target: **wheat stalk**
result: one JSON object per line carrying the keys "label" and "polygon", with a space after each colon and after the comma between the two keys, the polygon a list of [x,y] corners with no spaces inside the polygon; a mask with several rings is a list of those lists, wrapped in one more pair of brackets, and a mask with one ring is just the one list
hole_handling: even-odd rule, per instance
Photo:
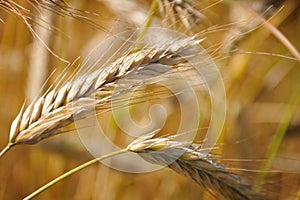
{"label": "wheat stalk", "polygon": [[155,135],[152,133],[136,139],[125,148],[94,159],[79,166],[63,174],[24,198],[26,200],[31,199],[55,184],[62,180],[79,171],[104,159],[110,158],[110,157],[128,152],[135,152],[148,162],[158,165],[166,166],[178,173],[183,175],[199,184],[202,189],[211,193],[211,195],[217,198],[251,200],[266,199],[263,195],[251,187],[242,176],[228,171],[223,164],[217,162],[217,161],[212,155],[203,153],[197,144],[190,144],[187,142],[183,142],[176,140],[176,136],[157,138],[151,138]]}
{"label": "wheat stalk", "polygon": [[33,198],[47,189],[60,181],[83,169],[96,163],[102,160],[124,153],[128,151],[128,149],[121,149],[121,150],[107,154],[89,161],[67,172],[53,180],[48,183],[32,193],[24,198],[22,199],[25,200],[29,200]]}
{"label": "wheat stalk", "polygon": [[[144,48],[134,53],[128,52],[124,55],[110,64],[100,67],[95,71],[87,71],[76,78],[76,74],[66,79],[65,83],[50,87],[46,93],[42,95],[34,101],[25,109],[24,104],[17,116],[12,123],[9,138],[9,143],[0,155],[2,155],[11,147],[17,144],[33,144],[45,138],[61,133],[60,128],[74,122],[74,115],[79,120],[90,116],[91,112],[94,108],[99,109],[111,98],[114,87],[118,80],[132,74],[142,74],[145,69],[147,74],[150,70],[157,75],[168,72],[164,71],[159,71],[160,69],[156,64],[168,65],[171,68],[182,67],[188,62],[180,56],[184,52],[188,52],[185,54],[192,54],[191,49],[197,42],[186,39],[181,39],[177,41],[174,41],[164,44],[162,48]],[[141,76],[142,80],[138,80],[138,84],[145,84],[144,76]],[[126,88],[132,88],[133,86],[131,82]]]}

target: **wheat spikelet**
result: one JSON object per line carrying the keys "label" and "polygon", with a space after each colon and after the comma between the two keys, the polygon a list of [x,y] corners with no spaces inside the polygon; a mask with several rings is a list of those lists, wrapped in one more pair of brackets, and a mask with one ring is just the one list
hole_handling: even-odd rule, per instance
{"label": "wheat spikelet", "polygon": [[157,138],[151,139],[147,136],[134,141],[127,147],[131,151],[137,153],[143,158],[149,162],[158,165],[167,166],[176,172],[185,176],[199,184],[205,191],[209,191],[216,198],[224,197],[226,199],[237,199],[252,200],[265,199],[264,196],[254,189],[248,184],[244,178],[234,173],[228,171],[223,164],[218,163],[211,155],[202,153],[199,145],[193,144],[188,144],[184,142],[176,141],[172,140],[172,137]]}
{"label": "wheat spikelet", "polygon": [[191,29],[197,27],[195,26],[196,24],[198,28],[204,25],[207,25],[207,20],[205,16],[198,10],[195,7],[196,3],[192,0],[160,0],[159,5],[160,13],[165,16],[164,21],[166,21],[170,20],[171,25],[173,25],[173,26],[177,24],[182,25],[184,27],[185,31],[191,31]]}
{"label": "wheat spikelet", "polygon": [[[170,68],[183,67],[187,62],[182,56],[183,51],[187,54],[193,54],[191,50],[197,42],[186,39],[181,39],[177,41],[172,41],[161,46],[164,48],[145,48],[133,53],[130,51],[110,64],[100,67],[95,71],[88,70],[81,75],[76,75],[71,76],[62,84],[58,84],[54,87],[49,88],[47,92],[33,102],[25,109],[25,106],[22,107],[19,113],[12,123],[10,132],[8,148],[3,151],[2,154],[12,146],[19,144],[33,144],[45,138],[61,133],[60,128],[74,122],[74,115],[79,120],[90,116],[91,111],[95,108],[100,110],[102,106],[106,105],[106,101],[111,98],[114,86],[118,80],[126,76],[139,74],[144,75],[148,73],[148,77],[154,76],[169,72],[165,70],[160,71],[159,65],[166,65]],[[141,76],[137,84],[143,84],[145,81],[145,76]],[[132,85],[126,85],[126,89],[134,87],[136,83],[128,83]]]}

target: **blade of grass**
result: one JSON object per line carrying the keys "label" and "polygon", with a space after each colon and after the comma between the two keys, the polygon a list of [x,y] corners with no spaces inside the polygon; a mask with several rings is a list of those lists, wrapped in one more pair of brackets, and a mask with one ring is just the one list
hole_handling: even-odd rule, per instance
{"label": "blade of grass", "polygon": [[297,109],[297,107],[300,102],[300,86],[298,89],[292,97],[289,105],[288,108],[284,114],[281,122],[278,127],[276,132],[274,135],[267,152],[267,160],[264,165],[262,169],[262,173],[260,173],[256,181],[255,186],[257,190],[261,190],[262,188],[262,184],[264,180],[268,174],[267,171],[269,171],[271,167],[275,157],[279,149],[284,137],[290,123]]}
{"label": "blade of grass", "polygon": [[142,46],[141,43],[143,41],[147,31],[150,26],[156,11],[158,7],[158,0],[153,0],[150,8],[148,17],[146,22],[141,33],[140,34],[137,39],[137,44],[134,50],[132,51],[135,52],[136,52],[140,50]]}
{"label": "blade of grass", "polygon": [[62,180],[79,171],[100,161],[123,153],[128,152],[128,148],[126,148],[107,154],[104,155],[89,161],[71,170],[56,178],[32,193],[24,198],[23,200],[29,200],[35,197],[39,194],[52,186]]}

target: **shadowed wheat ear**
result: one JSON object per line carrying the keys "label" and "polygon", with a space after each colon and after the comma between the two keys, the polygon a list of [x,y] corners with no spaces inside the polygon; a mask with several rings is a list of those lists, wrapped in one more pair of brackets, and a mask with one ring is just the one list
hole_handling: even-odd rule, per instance
{"label": "shadowed wheat ear", "polygon": [[188,144],[184,142],[174,141],[171,137],[148,139],[145,137],[134,141],[127,147],[131,151],[137,153],[144,159],[149,162],[158,165],[167,166],[176,172],[185,176],[199,184],[205,191],[209,191],[214,197],[223,197],[227,199],[255,200],[262,199],[266,199],[259,192],[252,188],[250,184],[248,184],[244,178],[227,170],[224,165],[217,162],[212,155],[202,153],[199,145],[193,144]]}
{"label": "shadowed wheat ear", "polygon": [[[132,88],[137,85],[146,83],[145,74],[149,77],[153,76],[157,76],[168,73],[172,69],[179,67],[186,69],[189,67],[186,60],[181,55],[193,56],[194,52],[192,50],[194,45],[198,45],[199,41],[195,41],[190,39],[179,39],[176,41],[172,40],[164,44],[160,47],[154,48],[149,48],[145,47],[136,52],[128,51],[125,54],[109,64],[107,63],[101,66],[93,66],[96,70],[92,71],[84,69],[84,73],[79,75],[75,73],[75,75],[69,77],[65,82],[49,88],[45,94],[38,98],[27,107],[23,106],[11,125],[8,146],[0,153],[0,157],[9,149],[13,146],[19,144],[34,144],[45,138],[61,133],[61,128],[73,122],[76,115],[76,120],[83,119],[89,117],[94,109],[101,109],[112,97],[113,90],[119,80],[128,76],[136,77],[137,83],[130,83],[125,88]],[[168,66],[163,69],[158,66]],[[93,63],[96,65],[99,63]]]}
{"label": "shadowed wheat ear", "polygon": [[168,21],[169,20],[171,24],[171,26],[176,26],[176,24],[184,27],[186,31],[192,31],[190,30],[196,26],[194,25],[200,26],[207,25],[207,18],[200,11],[195,8],[196,2],[192,0],[159,0],[159,9],[161,14],[165,16],[164,21]]}

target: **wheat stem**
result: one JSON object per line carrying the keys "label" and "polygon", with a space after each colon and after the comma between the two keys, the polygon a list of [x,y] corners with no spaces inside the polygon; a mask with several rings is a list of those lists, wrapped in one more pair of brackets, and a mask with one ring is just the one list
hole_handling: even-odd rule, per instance
{"label": "wheat stem", "polygon": [[155,13],[158,7],[158,0],[153,0],[153,1],[150,8],[149,13],[149,15],[145,24],[141,33],[137,39],[137,44],[133,52],[136,52],[140,50],[142,46],[141,43],[143,41],[148,29],[150,26],[153,19]]}
{"label": "wheat stem", "polygon": [[125,148],[120,150],[112,152],[96,158],[85,163],[69,171],[58,177],[53,180],[32,193],[23,199],[24,200],[29,200],[35,197],[39,194],[52,186],[62,180],[79,171],[100,161],[117,155],[124,153],[128,151],[128,148]]}
{"label": "wheat stem", "polygon": [[13,148],[14,144],[12,143],[11,143],[7,144],[7,145],[0,153],[0,157],[2,157],[7,151],[11,149],[12,146]]}

